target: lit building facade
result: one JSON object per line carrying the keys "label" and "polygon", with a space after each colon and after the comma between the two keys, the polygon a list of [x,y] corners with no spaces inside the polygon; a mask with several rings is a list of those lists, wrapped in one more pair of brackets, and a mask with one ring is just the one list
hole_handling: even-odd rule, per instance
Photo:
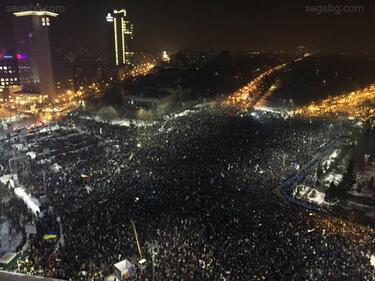
{"label": "lit building facade", "polygon": [[48,95],[44,95],[37,93],[15,93],[10,96],[12,100],[17,106],[21,105],[22,106],[27,106],[39,104],[42,104],[47,101],[49,97]]}
{"label": "lit building facade", "polygon": [[110,33],[111,37],[111,60],[115,66],[132,66],[133,62],[134,52],[132,48],[133,41],[133,37],[134,29],[133,24],[128,21],[127,18],[126,9],[120,10],[114,10],[113,13],[108,13],[106,18],[107,22],[112,25]]}
{"label": "lit building facade", "polygon": [[147,88],[133,89],[131,92],[124,90],[124,100],[127,107],[139,109],[153,110],[164,113],[169,111],[173,109],[177,105],[181,105],[183,101],[187,98],[191,96],[191,89],[189,88],[182,89],[180,86],[173,88]]}
{"label": "lit building facade", "polygon": [[19,74],[20,84],[24,90],[51,96],[55,95],[56,91],[51,58],[49,34],[49,28],[52,22],[52,18],[58,16],[58,14],[46,11],[27,11],[14,13],[14,23],[15,44],[17,55]]}
{"label": "lit building facade", "polygon": [[19,85],[19,80],[17,62],[13,55],[9,55],[0,53],[0,93],[2,92],[6,92],[9,88],[16,87]]}

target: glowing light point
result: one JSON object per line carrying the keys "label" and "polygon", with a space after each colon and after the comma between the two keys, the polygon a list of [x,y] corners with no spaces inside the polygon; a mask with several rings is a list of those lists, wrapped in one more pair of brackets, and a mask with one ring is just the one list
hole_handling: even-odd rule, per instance
{"label": "glowing light point", "polygon": [[108,13],[106,17],[107,22],[113,22],[114,20],[114,19],[111,13]]}
{"label": "glowing light point", "polygon": [[163,51],[162,56],[162,60],[165,62],[169,62],[170,60],[170,58],[166,51]]}

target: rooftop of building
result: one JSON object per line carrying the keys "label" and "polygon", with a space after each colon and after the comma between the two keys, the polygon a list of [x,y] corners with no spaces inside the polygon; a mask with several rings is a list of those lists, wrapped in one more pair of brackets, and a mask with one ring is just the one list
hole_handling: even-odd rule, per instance
{"label": "rooftop of building", "polygon": [[39,96],[43,95],[39,92],[23,89],[24,90],[17,91],[12,93],[12,95],[19,96]]}
{"label": "rooftop of building", "polygon": [[56,17],[59,15],[56,13],[48,11],[31,10],[29,11],[22,11],[13,13],[16,17],[29,16],[43,16],[52,17]]}
{"label": "rooftop of building", "polygon": [[146,87],[148,88],[142,88],[134,90],[128,93],[126,96],[140,97],[143,98],[153,98],[157,99],[164,98],[171,95],[171,93],[163,89],[161,89],[150,87]]}
{"label": "rooftop of building", "polygon": [[61,280],[48,278],[36,276],[21,274],[8,272],[0,271],[0,280],[3,281],[3,280],[10,281],[63,281]]}

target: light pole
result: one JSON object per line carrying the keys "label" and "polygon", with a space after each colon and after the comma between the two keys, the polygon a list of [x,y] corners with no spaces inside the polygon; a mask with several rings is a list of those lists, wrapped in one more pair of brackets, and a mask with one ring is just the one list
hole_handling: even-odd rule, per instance
{"label": "light pole", "polygon": [[152,280],[155,281],[155,255],[154,246],[152,243]]}
{"label": "light pole", "polygon": [[158,246],[157,242],[153,241],[150,243],[148,243],[148,248],[152,258],[152,280],[155,281],[155,258],[158,252]]}
{"label": "light pole", "polygon": [[138,250],[140,258],[142,259],[143,258],[142,255],[141,247],[139,242],[138,235],[135,225],[134,221],[131,221],[131,222],[133,229],[136,240]]}

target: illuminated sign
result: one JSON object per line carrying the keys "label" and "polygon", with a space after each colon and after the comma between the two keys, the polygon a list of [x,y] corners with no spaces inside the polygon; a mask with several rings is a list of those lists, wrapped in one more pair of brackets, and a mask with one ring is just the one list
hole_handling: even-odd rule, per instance
{"label": "illuminated sign", "polygon": [[18,54],[16,56],[18,60],[27,59],[28,58],[27,54],[16,53]]}
{"label": "illuminated sign", "polygon": [[114,10],[114,14],[121,14],[122,13],[125,18],[126,16],[126,10],[124,9],[120,10]]}
{"label": "illuminated sign", "polygon": [[116,65],[119,65],[119,59],[118,48],[118,44],[117,27],[117,21],[115,17],[114,22],[114,32],[115,48],[115,55]]}
{"label": "illuminated sign", "polygon": [[122,34],[122,50],[123,54],[122,55],[124,65],[126,61],[125,57],[126,59],[125,46],[125,27],[124,18],[121,18],[121,24],[122,28],[121,32]]}
{"label": "illuminated sign", "polygon": [[13,55],[6,54],[2,53],[0,53],[0,60],[7,59],[13,59]]}
{"label": "illuminated sign", "polygon": [[114,20],[113,15],[112,17],[111,13],[108,13],[106,17],[107,22],[113,22]]}
{"label": "illuminated sign", "polygon": [[19,12],[13,13],[16,17],[29,16],[42,16],[53,17],[57,17],[58,15],[59,14],[47,11],[25,11],[23,12]]}

